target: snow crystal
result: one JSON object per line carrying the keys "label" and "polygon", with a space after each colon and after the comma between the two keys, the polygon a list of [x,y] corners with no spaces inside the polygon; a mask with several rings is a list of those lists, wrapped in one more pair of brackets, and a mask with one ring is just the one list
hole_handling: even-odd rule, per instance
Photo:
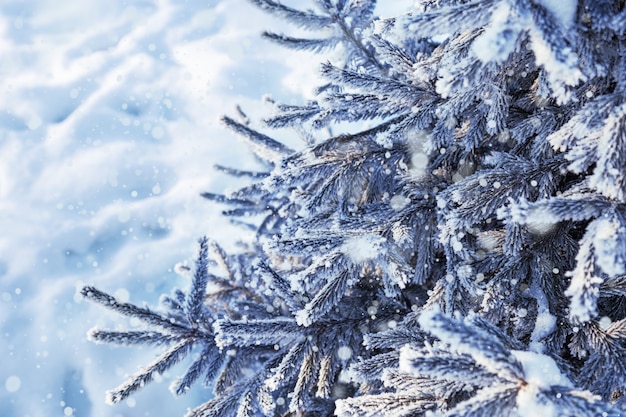
{"label": "snow crystal", "polygon": [[157,140],[162,139],[165,135],[165,131],[163,127],[160,126],[156,126],[151,129],[151,134],[152,138]]}
{"label": "snow crystal", "polygon": [[471,265],[462,265],[458,268],[457,273],[460,278],[466,279],[470,278],[473,274],[474,271]]}
{"label": "snow crystal", "polygon": [[342,346],[337,350],[337,354],[340,360],[344,360],[345,361],[349,360],[352,356],[352,350],[350,347],[346,346]]}
{"label": "snow crystal", "polygon": [[114,293],[115,300],[121,303],[125,303],[129,301],[130,297],[130,294],[128,290],[124,288],[118,288]]}
{"label": "snow crystal", "polygon": [[17,392],[20,388],[21,384],[21,380],[18,376],[12,375],[7,378],[5,382],[5,387],[6,391],[11,392]]}
{"label": "snow crystal", "polygon": [[310,326],[312,323],[311,313],[310,309],[309,309],[305,307],[305,308],[296,312],[294,316],[298,325],[306,327]]}
{"label": "snow crystal", "polygon": [[377,257],[381,249],[381,246],[387,239],[374,235],[366,234],[364,235],[356,236],[347,238],[340,249],[354,264],[362,263],[373,259]]}
{"label": "snow crystal", "polygon": [[393,142],[390,137],[389,135],[385,135],[379,134],[380,135],[376,135],[374,139],[377,144],[386,149],[391,149],[393,146]]}
{"label": "snow crystal", "polygon": [[29,119],[27,123],[27,127],[31,130],[35,130],[39,128],[43,123],[43,121],[39,116],[35,115]]}

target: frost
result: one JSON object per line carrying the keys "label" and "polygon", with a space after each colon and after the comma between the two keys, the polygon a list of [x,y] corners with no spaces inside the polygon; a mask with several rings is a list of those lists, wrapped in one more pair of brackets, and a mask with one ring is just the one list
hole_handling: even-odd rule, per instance
{"label": "frost", "polygon": [[380,145],[382,147],[386,149],[390,149],[393,148],[393,142],[392,140],[389,136],[385,135],[377,135],[375,138],[376,143]]}
{"label": "frost", "polygon": [[386,239],[375,235],[366,234],[358,236],[347,237],[340,249],[353,263],[358,264],[377,258],[381,252],[381,247],[386,241]]}

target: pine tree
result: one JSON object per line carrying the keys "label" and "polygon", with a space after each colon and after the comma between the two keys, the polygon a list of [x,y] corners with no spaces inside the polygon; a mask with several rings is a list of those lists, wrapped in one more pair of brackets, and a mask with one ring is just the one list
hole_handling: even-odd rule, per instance
{"label": "pine tree", "polygon": [[224,172],[250,178],[250,185],[226,195],[203,195],[228,207],[223,213],[255,233],[255,241],[234,254],[226,254],[217,243],[202,238],[191,289],[163,297],[160,311],[120,302],[93,287],[83,289],[85,297],[146,324],[146,331],[91,330],[90,339],[107,343],[164,345],[164,354],[107,396],[111,404],[122,400],[194,351],[200,354],[171,388],[178,395],[199,379],[214,390],[214,399],[189,412],[189,416],[563,416],[626,416],[626,96],[626,5],[620,0],[421,0],[405,15],[383,20],[374,18],[374,0],[314,0],[315,10],[298,10],[272,0],[250,0],[253,4],[315,34],[306,39],[268,32],[263,36],[286,47],[323,54],[330,49],[343,51],[341,62],[324,62],[320,70],[327,83],[317,88],[317,100],[298,106],[275,103],[275,113],[263,121],[268,129],[290,129],[303,139],[301,148],[294,150],[250,126],[246,117],[224,117],[222,122],[243,138],[266,168],[262,173],[219,166]]}

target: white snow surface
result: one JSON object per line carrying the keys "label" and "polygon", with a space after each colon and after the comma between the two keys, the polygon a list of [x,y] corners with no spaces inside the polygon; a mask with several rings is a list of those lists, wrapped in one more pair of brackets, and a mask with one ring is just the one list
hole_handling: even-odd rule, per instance
{"label": "white snow surface", "polygon": [[270,92],[277,101],[298,104],[311,97],[320,58],[284,49],[259,38],[263,29],[300,35],[295,28],[265,14],[243,0],[169,0],[91,1],[5,0],[0,3],[0,205],[0,327],[0,415],[12,417],[70,415],[80,417],[179,416],[210,398],[210,391],[198,386],[177,400],[167,390],[172,378],[183,373],[189,361],[117,406],[104,405],[105,390],[117,387],[140,366],[149,363],[161,349],[97,345],[85,339],[88,328],[123,328],[137,324],[82,299],[78,292],[84,284],[93,284],[123,300],[156,305],[160,294],[189,284],[172,270],[179,261],[193,261],[197,237],[207,234],[229,249],[241,232],[219,216],[220,207],[198,196],[203,191],[220,192],[246,183],[212,171],[213,164],[258,169],[245,147],[217,121],[222,114],[236,116],[235,107],[239,103],[255,123],[270,110],[261,106],[263,95]]}

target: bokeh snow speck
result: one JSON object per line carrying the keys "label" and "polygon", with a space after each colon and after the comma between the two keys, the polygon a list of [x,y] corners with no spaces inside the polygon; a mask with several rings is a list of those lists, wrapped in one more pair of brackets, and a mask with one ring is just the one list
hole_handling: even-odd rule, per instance
{"label": "bokeh snow speck", "polygon": [[[101,417],[179,415],[206,399],[210,392],[197,386],[186,396],[175,400],[167,389],[171,379],[165,378],[114,408],[104,404],[105,390],[114,388],[141,365],[148,363],[158,350],[97,345],[86,341],[86,331],[93,326],[110,327],[135,325],[81,299],[78,290],[85,284],[93,284],[121,299],[156,305],[159,295],[187,282],[172,271],[176,263],[193,257],[197,238],[205,234],[217,239],[228,248],[239,231],[218,215],[221,208],[199,197],[202,191],[221,192],[238,182],[211,169],[214,164],[257,168],[243,145],[217,122],[222,114],[234,114],[237,103],[256,121],[268,110],[261,105],[262,94],[271,92],[276,99],[293,103],[312,90],[312,75],[317,67],[302,54],[285,51],[259,38],[263,29],[290,30],[243,1],[149,0],[118,2],[7,0],[0,3],[0,139],[0,358],[0,415],[13,417],[66,415]],[[184,370],[184,364],[172,370],[173,376]]]}

